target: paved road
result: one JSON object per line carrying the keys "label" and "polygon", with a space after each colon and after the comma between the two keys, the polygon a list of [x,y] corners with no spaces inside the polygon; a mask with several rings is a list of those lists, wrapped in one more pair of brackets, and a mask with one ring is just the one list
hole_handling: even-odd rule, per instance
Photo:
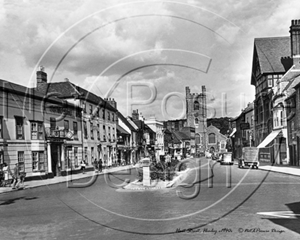
{"label": "paved road", "polygon": [[[100,176],[94,184],[85,188],[68,188],[65,183],[3,194],[0,195],[0,207],[1,219],[0,230],[1,234],[0,239],[255,239],[300,239],[299,218],[300,211],[299,192],[299,177],[290,176],[278,173],[256,170],[238,169],[236,165],[232,166],[220,166],[219,163],[211,162],[209,167],[207,159],[190,159],[190,165],[194,167],[202,166],[192,171],[191,175],[184,181],[187,185],[171,189],[148,191],[125,191],[113,187],[122,183],[127,178],[133,181],[136,177],[136,171],[131,171],[130,175],[120,175]],[[178,189],[182,194],[179,198]]]}

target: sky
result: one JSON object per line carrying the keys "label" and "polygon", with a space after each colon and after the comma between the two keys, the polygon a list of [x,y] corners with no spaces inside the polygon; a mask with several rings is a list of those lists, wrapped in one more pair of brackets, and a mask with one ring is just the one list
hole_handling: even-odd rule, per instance
{"label": "sky", "polygon": [[48,82],[64,81],[67,77],[71,82],[92,92],[103,98],[115,98],[118,110],[125,116],[131,115],[132,109],[138,109],[146,119],[154,116],[159,120],[178,119],[184,117],[185,107],[185,87],[189,86],[192,93],[201,93],[202,86],[206,86],[207,96],[208,118],[219,117],[237,117],[246,105],[254,100],[255,88],[250,84],[252,63],[254,38],[284,36],[289,36],[289,29],[292,19],[300,19],[300,0],[250,0],[246,1],[234,0],[178,0],[174,1],[152,0],[63,0],[59,1],[51,0],[40,1],[36,0],[0,0],[0,79],[31,87],[36,86],[36,72],[42,65],[48,76]]}

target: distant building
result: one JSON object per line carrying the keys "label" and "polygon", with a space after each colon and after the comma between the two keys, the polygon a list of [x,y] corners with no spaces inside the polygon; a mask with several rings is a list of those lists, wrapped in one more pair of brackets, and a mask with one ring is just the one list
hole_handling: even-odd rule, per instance
{"label": "distant building", "polygon": [[200,93],[191,93],[190,88],[186,86],[186,119],[187,121],[186,126],[195,128],[195,142],[197,145],[197,149],[198,153],[202,152],[203,154],[206,148],[207,150],[207,135],[206,131],[207,127],[207,113],[206,90],[205,86],[202,86],[202,92]]}
{"label": "distant building", "polygon": [[227,136],[224,135],[220,133],[220,129],[212,125],[211,125],[207,127],[207,131],[208,141],[207,146],[208,146],[207,150],[208,150],[211,152],[216,152],[214,151],[221,152],[225,152],[226,150]]}
{"label": "distant building", "polygon": [[146,124],[155,132],[156,136],[155,143],[155,147],[156,159],[157,161],[161,158],[159,157],[162,156],[165,154],[164,143],[164,135],[163,131],[164,127],[163,126],[163,122],[159,121],[154,117],[151,117],[147,120],[145,120],[145,124]]}

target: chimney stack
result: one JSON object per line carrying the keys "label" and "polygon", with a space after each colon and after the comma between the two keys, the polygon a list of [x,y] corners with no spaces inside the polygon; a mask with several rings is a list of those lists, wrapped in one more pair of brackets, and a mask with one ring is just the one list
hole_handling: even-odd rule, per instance
{"label": "chimney stack", "polygon": [[132,115],[132,119],[135,120],[139,120],[139,116],[138,109],[137,110],[133,110]]}
{"label": "chimney stack", "polygon": [[38,72],[37,70],[37,87],[38,89],[41,85],[46,84],[47,84],[47,74],[48,73],[44,72],[44,67],[42,66],[41,65]]}
{"label": "chimney stack", "polygon": [[292,20],[291,23],[290,29],[291,47],[291,56],[293,59],[293,64],[299,67],[300,65],[299,63],[300,59],[300,20]]}
{"label": "chimney stack", "polygon": [[105,100],[108,101],[109,104],[116,109],[117,109],[117,104],[115,100],[113,99],[115,98],[109,98]]}

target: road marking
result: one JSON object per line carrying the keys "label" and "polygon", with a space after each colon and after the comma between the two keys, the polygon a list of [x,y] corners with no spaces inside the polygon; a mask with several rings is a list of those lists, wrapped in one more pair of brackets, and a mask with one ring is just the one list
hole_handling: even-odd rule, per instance
{"label": "road marking", "polygon": [[292,211],[279,211],[275,212],[256,212],[258,213],[256,214],[269,216],[281,218],[294,219],[300,218],[300,214],[295,213]]}

